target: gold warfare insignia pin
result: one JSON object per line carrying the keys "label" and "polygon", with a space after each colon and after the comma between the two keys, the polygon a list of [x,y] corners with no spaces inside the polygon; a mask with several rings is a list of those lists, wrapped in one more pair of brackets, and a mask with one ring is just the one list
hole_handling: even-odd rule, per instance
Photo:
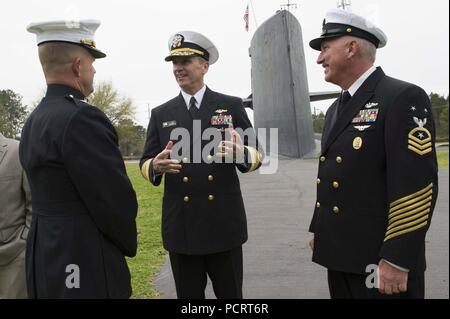
{"label": "gold warfare insignia pin", "polygon": [[363,144],[363,141],[361,137],[356,137],[353,141],[353,148],[356,150],[362,149],[361,148]]}
{"label": "gold warfare insignia pin", "polygon": [[432,136],[429,130],[424,127],[427,122],[427,118],[424,118],[423,120],[416,117],[413,117],[414,122],[419,126],[409,132],[408,137],[408,149],[412,151],[421,156],[431,152],[432,150]]}
{"label": "gold warfare insignia pin", "polygon": [[225,109],[218,109],[214,112],[220,114],[227,112],[227,110]]}
{"label": "gold warfare insignia pin", "polygon": [[173,49],[177,48],[181,46],[184,40],[184,37],[182,35],[178,34],[176,35],[175,35],[172,41],[172,49]]}

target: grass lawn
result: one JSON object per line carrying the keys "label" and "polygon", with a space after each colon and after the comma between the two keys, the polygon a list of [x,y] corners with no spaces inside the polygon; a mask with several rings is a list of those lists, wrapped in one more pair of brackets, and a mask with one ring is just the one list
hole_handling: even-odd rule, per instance
{"label": "grass lawn", "polygon": [[449,168],[449,152],[437,152],[438,163],[440,168]]}
{"label": "grass lawn", "polygon": [[[166,251],[162,248],[161,227],[161,213],[163,189],[163,185],[156,187],[153,186],[141,176],[138,164],[126,163],[127,171],[137,195],[139,206],[137,222],[137,228],[140,233],[138,236],[138,250],[136,258],[128,258],[128,263],[131,271],[133,292],[132,298],[160,298],[158,294],[153,288],[153,279],[159,270],[166,256]],[[449,168],[449,152],[437,152],[439,168]]]}
{"label": "grass lawn", "polygon": [[159,296],[153,288],[153,280],[164,260],[166,253],[162,246],[161,229],[161,211],[163,188],[163,184],[156,188],[142,177],[137,163],[127,163],[126,166],[127,171],[137,195],[139,206],[137,221],[138,237],[138,249],[136,257],[127,259],[130,269],[132,280],[133,293],[132,298],[144,299],[151,298],[159,298]]}

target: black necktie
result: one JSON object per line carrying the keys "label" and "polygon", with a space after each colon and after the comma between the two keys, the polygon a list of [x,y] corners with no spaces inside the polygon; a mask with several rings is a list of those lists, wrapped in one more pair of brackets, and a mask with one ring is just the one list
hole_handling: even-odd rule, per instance
{"label": "black necktie", "polygon": [[344,108],[350,99],[351,97],[350,93],[347,91],[343,91],[343,93],[342,93],[338,107],[338,117],[341,113],[342,114]]}
{"label": "black necktie", "polygon": [[189,111],[191,115],[192,119],[197,119],[199,116],[199,111],[197,107],[196,106],[196,100],[194,96],[192,96],[190,100],[189,107]]}

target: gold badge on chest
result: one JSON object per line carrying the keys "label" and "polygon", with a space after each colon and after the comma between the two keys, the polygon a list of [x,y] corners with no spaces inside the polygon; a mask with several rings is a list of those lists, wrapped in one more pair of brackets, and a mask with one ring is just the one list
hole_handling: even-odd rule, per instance
{"label": "gold badge on chest", "polygon": [[358,150],[362,148],[363,142],[362,138],[360,137],[356,137],[353,141],[353,148],[356,150]]}

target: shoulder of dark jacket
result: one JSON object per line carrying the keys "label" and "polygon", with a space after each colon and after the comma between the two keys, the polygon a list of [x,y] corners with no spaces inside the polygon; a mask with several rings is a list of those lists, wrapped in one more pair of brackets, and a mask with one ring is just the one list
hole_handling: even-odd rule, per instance
{"label": "shoulder of dark jacket", "polygon": [[66,101],[70,102],[74,104],[78,107],[80,108],[85,107],[96,107],[92,105],[83,100],[81,100],[77,98],[72,95],[65,95],[64,97]]}
{"label": "shoulder of dark jacket", "polygon": [[235,104],[242,104],[242,98],[234,96],[228,95],[221,93],[213,91],[211,92],[216,95],[218,99],[219,99],[228,103]]}
{"label": "shoulder of dark jacket", "polygon": [[177,100],[181,97],[178,95],[170,100],[152,109],[152,113],[155,112],[157,113],[161,111],[162,110],[167,109],[165,108],[170,107],[177,103]]}
{"label": "shoulder of dark jacket", "polygon": [[381,82],[384,88],[385,87],[386,87],[395,92],[397,92],[397,96],[398,95],[408,90],[414,90],[423,91],[423,89],[416,85],[412,83],[401,80],[387,76],[385,76],[382,80]]}
{"label": "shoulder of dark jacket", "polygon": [[107,122],[108,122],[108,124],[112,125],[110,121],[106,115],[102,110],[95,106],[90,104],[83,100],[78,99],[72,95],[68,95],[64,97],[69,103],[73,103],[76,106],[77,110],[72,116],[72,120],[75,115],[80,113],[81,112],[87,112],[91,114],[94,114],[100,118],[101,118]]}

